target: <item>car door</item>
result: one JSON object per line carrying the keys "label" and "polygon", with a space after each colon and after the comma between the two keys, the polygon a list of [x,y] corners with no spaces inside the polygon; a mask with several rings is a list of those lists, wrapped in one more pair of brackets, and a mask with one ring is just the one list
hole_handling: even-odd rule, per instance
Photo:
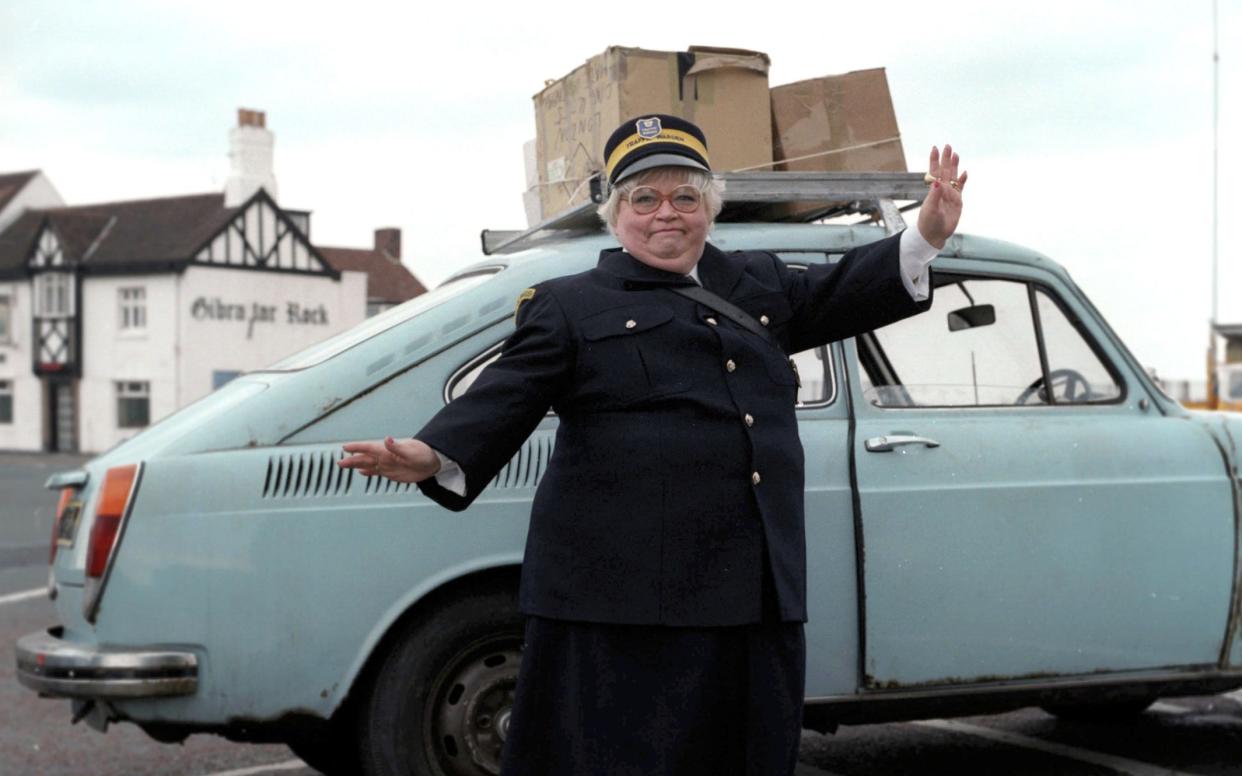
{"label": "car door", "polygon": [[959,273],[938,272],[931,311],[856,339],[851,384],[857,427],[854,446],[861,517],[864,687],[883,689],[1213,664],[1220,659],[1230,601],[1234,548],[1233,505],[1221,453],[1198,424],[1161,414],[1087,305],[1053,274],[1019,266],[1005,274],[972,272],[950,261]]}

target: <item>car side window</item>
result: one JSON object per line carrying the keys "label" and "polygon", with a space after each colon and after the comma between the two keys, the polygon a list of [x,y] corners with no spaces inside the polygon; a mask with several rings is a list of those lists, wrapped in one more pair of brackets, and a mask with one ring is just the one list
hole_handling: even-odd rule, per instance
{"label": "car side window", "polygon": [[[801,384],[798,390],[796,407],[821,406],[832,402],[835,397],[835,372],[830,349],[825,346],[806,350],[794,355]],[[496,360],[500,354],[500,344],[498,343],[466,364],[451,377],[446,385],[445,402],[450,403],[466,392],[484,368]]]}
{"label": "car side window", "polygon": [[1036,289],[1039,320],[1047,353],[1055,403],[1079,403],[1118,400],[1121,396],[1121,387],[1100,358],[1057,302],[1044,289]]}
{"label": "car side window", "polygon": [[[792,359],[797,369],[800,384],[797,393],[796,408],[804,408],[822,406],[833,403],[836,393],[836,373],[831,349],[827,347],[818,347],[805,350],[792,355]],[[776,254],[791,270],[799,272],[805,270],[809,262],[822,260],[831,263],[840,260],[841,254],[830,254],[820,251],[783,251]]]}
{"label": "car side window", "polygon": [[822,406],[831,403],[835,397],[835,373],[831,350],[827,347],[822,346],[795,353],[792,358],[797,368],[800,383],[797,394],[796,407]]}
{"label": "car side window", "polygon": [[935,407],[1076,404],[1115,401],[1122,395],[1117,379],[1049,292],[1030,283],[992,278],[939,275],[931,310],[858,337],[857,341],[864,399],[880,407]]}
{"label": "car side window", "polygon": [[[824,406],[833,402],[836,395],[836,374],[831,349],[827,347],[817,347],[794,354],[792,358],[796,365],[800,383],[795,407],[804,408]],[[445,387],[444,396],[447,405],[466,392],[484,368],[496,360],[500,354],[501,343],[497,343],[464,365],[451,376]],[[824,259],[830,263],[840,259],[840,255],[805,251],[788,251],[776,254],[794,271],[804,271],[808,260]]]}
{"label": "car side window", "polygon": [[484,368],[498,359],[501,351],[501,343],[497,343],[456,371],[450,378],[445,389],[445,404],[451,403],[467,391],[477,378]]}

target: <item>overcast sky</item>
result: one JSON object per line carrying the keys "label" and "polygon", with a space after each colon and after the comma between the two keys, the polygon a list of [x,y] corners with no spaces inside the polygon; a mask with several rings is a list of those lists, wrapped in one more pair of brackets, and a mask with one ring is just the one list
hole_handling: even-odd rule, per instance
{"label": "overcast sky", "polygon": [[[907,159],[913,169],[924,169],[929,146],[949,141],[961,151],[970,179],[961,231],[1005,239],[1039,250],[1065,265],[1141,360],[1168,377],[1201,378],[1210,310],[1212,126],[1212,13],[1210,0],[1121,3],[1085,0],[1014,4],[955,0],[921,3],[550,3],[273,2],[222,0],[200,3],[4,0],[0,5],[0,172],[42,168],[69,204],[222,190],[228,171],[227,136],[240,106],[262,109],[276,137],[275,164],[281,205],[313,210],[313,240],[322,245],[369,246],[376,226],[402,227],[406,263],[430,286],[477,258],[480,229],[524,226],[522,143],[535,135],[531,95],[611,44],[680,51],[691,44],[756,48],[772,56],[771,84],[871,67],[886,67]],[[1233,224],[1242,205],[1242,0],[1220,0],[1220,214],[1220,320],[1242,323],[1242,240]]]}

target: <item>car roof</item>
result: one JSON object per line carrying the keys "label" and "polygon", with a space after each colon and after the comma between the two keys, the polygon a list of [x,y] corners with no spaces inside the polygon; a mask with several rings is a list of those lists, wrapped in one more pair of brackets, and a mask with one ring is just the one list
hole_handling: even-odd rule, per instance
{"label": "car roof", "polygon": [[[717,223],[712,229],[709,240],[723,250],[767,250],[776,252],[825,251],[836,254],[882,238],[887,234],[882,227],[870,224],[764,223]],[[529,243],[531,247],[511,253],[495,254],[456,273],[453,278],[471,274],[483,268],[500,265],[513,267],[531,262],[550,262],[554,264],[552,275],[572,273],[584,269],[584,256],[593,259],[599,251],[617,246],[616,238],[604,231],[567,231],[551,232]],[[948,242],[939,256],[1037,267],[1064,275],[1064,270],[1055,262],[1041,253],[1010,242],[976,235],[956,234]]]}

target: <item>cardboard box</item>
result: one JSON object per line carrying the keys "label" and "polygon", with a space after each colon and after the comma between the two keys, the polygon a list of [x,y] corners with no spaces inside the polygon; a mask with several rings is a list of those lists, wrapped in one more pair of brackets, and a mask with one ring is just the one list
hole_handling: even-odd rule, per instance
{"label": "cardboard box", "polygon": [[533,138],[523,143],[523,153],[525,176],[525,186],[528,190],[537,187],[539,178],[538,173],[536,146],[536,140]]}
{"label": "cardboard box", "polygon": [[539,188],[532,188],[522,193],[522,197],[527,227],[529,228],[534,226],[543,220]]}
{"label": "cardboard box", "polygon": [[536,153],[543,214],[547,217],[589,200],[589,176],[603,169],[602,149],[610,133],[625,119],[656,113],[678,115],[695,122],[705,131],[710,158],[713,169],[722,171],[758,165],[771,165],[770,111],[767,75],[769,60],[765,53],[735,49],[692,47],[686,52],[656,51],[613,46],[533,96],[536,118]]}
{"label": "cardboard box", "polygon": [[[884,68],[874,68],[802,81],[771,88],[773,152],[777,170],[804,171],[907,171],[906,163]],[[794,219],[816,210],[823,210],[832,204],[807,202],[781,206],[779,216]]]}

